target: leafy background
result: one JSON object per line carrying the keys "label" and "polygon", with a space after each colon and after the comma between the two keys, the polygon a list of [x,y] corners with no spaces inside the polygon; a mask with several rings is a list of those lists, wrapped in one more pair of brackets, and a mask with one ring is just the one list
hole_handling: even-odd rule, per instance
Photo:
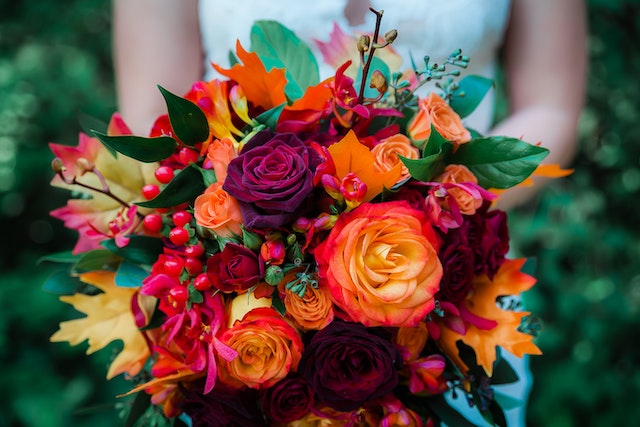
{"label": "leafy background", "polygon": [[[629,420],[640,419],[640,347],[637,343],[637,332],[640,327],[640,223],[640,119],[640,1],[588,0],[590,66],[586,104],[579,126],[580,150],[574,162],[575,174],[552,185],[540,197],[511,214],[510,224],[514,243],[520,253],[538,258],[539,285],[527,294],[527,305],[542,318],[543,330],[537,342],[546,355],[531,359],[535,380],[527,423],[531,426],[555,427],[599,425],[629,425]],[[52,266],[36,262],[44,254],[69,249],[75,236],[48,216],[48,211],[65,203],[66,193],[47,187],[52,175],[47,141],[76,144],[79,111],[106,120],[116,108],[110,52],[110,2],[106,0],[66,1],[64,7],[52,0],[33,2],[0,0],[0,240],[0,427],[118,426],[115,394],[126,391],[126,384],[120,379],[105,382],[106,365],[117,345],[86,358],[86,344],[75,347],[47,342],[59,322],[76,314],[39,287],[53,271]]]}

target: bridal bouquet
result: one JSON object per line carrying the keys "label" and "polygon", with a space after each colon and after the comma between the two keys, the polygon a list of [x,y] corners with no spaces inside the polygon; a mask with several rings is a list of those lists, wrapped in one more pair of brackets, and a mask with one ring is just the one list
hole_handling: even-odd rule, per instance
{"label": "bridal bouquet", "polygon": [[[501,348],[515,355],[538,354],[527,312],[515,310],[509,299],[532,287],[536,280],[522,271],[524,259],[507,259],[509,240],[505,212],[491,208],[499,190],[523,183],[538,167],[548,150],[515,138],[483,136],[463,125],[463,120],[478,104],[492,83],[477,76],[458,77],[470,59],[455,51],[439,65],[428,60],[407,74],[393,70],[395,29],[380,35],[380,12],[374,33],[352,40],[336,28],[330,42],[320,44],[326,61],[337,64],[335,75],[320,82],[317,63],[309,48],[288,29],[273,21],[259,21],[253,26],[249,51],[238,43],[231,68],[213,65],[222,78],[197,83],[182,97],[161,88],[167,108],[147,137],[134,136],[116,113],[104,130],[94,126],[75,147],[51,144],[55,186],[70,189],[74,197],[51,213],[80,235],[73,251],[52,255],[45,260],[64,263],[65,273],[51,278],[44,286],[86,316],[63,322],[50,340],[74,345],[87,341],[90,354],[117,340],[122,344],[107,372],[107,378],[123,375],[132,382],[128,425],[259,426],[464,425],[444,395],[462,396],[492,424],[504,425],[505,419],[492,387],[518,378],[499,353]],[[438,83],[422,95],[428,82]]]}

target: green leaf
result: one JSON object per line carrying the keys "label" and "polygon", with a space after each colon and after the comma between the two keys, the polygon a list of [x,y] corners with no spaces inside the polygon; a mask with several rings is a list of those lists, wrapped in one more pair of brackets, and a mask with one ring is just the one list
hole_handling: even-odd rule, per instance
{"label": "green leaf", "polygon": [[197,168],[200,173],[202,176],[203,183],[205,187],[205,188],[211,185],[212,184],[217,182],[217,178],[214,170],[210,169],[205,169],[198,166],[194,164],[193,167]]}
{"label": "green leaf", "polygon": [[78,289],[82,287],[83,283],[75,276],[71,276],[67,270],[61,270],[54,273],[46,279],[42,286],[42,290],[48,292],[59,295],[71,295],[76,293]]}
{"label": "green leaf", "polygon": [[450,105],[459,116],[463,118],[471,114],[480,103],[493,85],[493,80],[483,77],[475,75],[470,75],[465,77],[458,82],[459,88],[453,92],[453,95],[450,102]]}
{"label": "green leaf", "polygon": [[533,145],[516,138],[504,137],[477,138],[461,145],[451,159],[451,163],[461,164],[467,167],[478,179],[478,184],[485,188],[506,189],[518,184],[531,175],[544,158],[548,155],[549,151],[545,148]]}
{"label": "green leaf", "polygon": [[98,249],[83,254],[73,267],[74,272],[80,273],[98,270],[111,271],[115,271],[122,260],[112,252],[105,249]]}
{"label": "green leaf", "polygon": [[142,281],[149,276],[149,272],[138,265],[124,260],[120,265],[116,273],[115,279],[115,283],[117,286],[129,288],[136,288],[142,286]]}
{"label": "green leaf", "polygon": [[410,159],[399,156],[401,160],[405,165],[413,178],[423,182],[430,182],[435,176],[441,172],[444,167],[445,161],[453,149],[453,144],[441,136],[432,125],[430,136],[423,148],[423,158],[419,159]]}
{"label": "green leaf", "polygon": [[207,119],[205,115],[199,107],[191,101],[176,95],[159,86],[158,86],[165,100],[170,121],[173,130],[178,138],[186,145],[192,146],[207,139],[209,135],[209,128]]}
{"label": "green leaf", "polygon": [[108,123],[87,114],[80,112],[77,115],[79,123],[82,129],[87,135],[91,135],[95,130],[106,134],[108,127]]}
{"label": "green leaf", "polygon": [[423,405],[428,406],[438,417],[443,422],[448,426],[465,427],[476,427],[476,425],[469,421],[456,410],[447,403],[443,396],[434,396],[424,399]]}
{"label": "green leaf", "polygon": [[276,126],[280,115],[286,105],[285,103],[280,105],[272,108],[258,115],[255,119],[258,123],[262,124],[275,131]]}
{"label": "green leaf", "polygon": [[151,265],[156,261],[158,256],[162,251],[163,245],[161,239],[145,236],[132,236],[127,246],[120,248],[115,244],[115,240],[112,239],[101,242],[102,246],[117,255],[136,264]]}
{"label": "green leaf", "polygon": [[153,208],[163,208],[175,206],[185,202],[189,202],[203,192],[206,188],[203,180],[203,176],[196,165],[193,164],[188,166],[175,175],[175,176],[163,189],[160,194],[153,199],[148,201],[135,203],[139,206]]}
{"label": "green leaf", "polygon": [[111,136],[96,131],[92,131],[95,136],[108,148],[117,152],[145,163],[150,163],[165,159],[174,153],[177,143],[173,138],[165,136],[152,138],[148,138],[130,135]]}
{"label": "green leaf", "polygon": [[507,394],[505,394],[494,388],[494,399],[500,406],[504,410],[508,410],[523,406],[524,402],[523,401],[512,396]]}
{"label": "green leaf", "polygon": [[37,260],[37,264],[44,262],[67,263],[75,263],[81,258],[82,254],[73,254],[72,251],[65,251],[43,256]]}
{"label": "green leaf", "polygon": [[139,420],[144,414],[151,405],[151,396],[145,392],[138,392],[132,403],[131,408],[127,417],[124,424],[125,427],[133,427]]}
{"label": "green leaf", "polygon": [[[251,29],[250,38],[251,42],[250,50],[258,54],[265,66],[281,68],[286,68],[288,81],[295,83],[301,94],[310,86],[318,84],[320,80],[318,64],[315,57],[309,47],[290,30],[278,22],[270,20],[260,20],[255,22]],[[289,92],[285,89],[290,99],[298,99],[290,96]]]}
{"label": "green leaf", "polygon": [[519,378],[517,374],[508,362],[503,357],[499,357],[494,365],[493,372],[491,379],[491,383],[495,385],[500,384],[505,384],[517,382]]}
{"label": "green leaf", "polygon": [[190,283],[187,288],[189,296],[189,301],[192,303],[198,304],[203,302],[204,298],[201,292],[198,291],[195,287],[193,283]]}
{"label": "green leaf", "polygon": [[272,295],[272,306],[280,315],[284,316],[286,312],[286,308],[284,304],[284,303],[280,297],[279,292],[275,289]]}

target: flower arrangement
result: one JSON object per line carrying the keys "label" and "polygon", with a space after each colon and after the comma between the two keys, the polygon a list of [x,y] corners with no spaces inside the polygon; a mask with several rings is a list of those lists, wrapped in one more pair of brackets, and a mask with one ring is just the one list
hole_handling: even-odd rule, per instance
{"label": "flower arrangement", "polygon": [[[308,46],[276,21],[259,21],[253,26],[251,50],[237,44],[236,61],[229,69],[213,64],[223,78],[195,84],[183,98],[161,88],[168,113],[158,118],[148,137],[133,136],[117,113],[104,130],[81,134],[77,147],[52,144],[55,186],[70,189],[78,195],[51,213],[80,235],[73,251],[45,258],[62,263],[70,270],[49,280],[43,288],[63,294],[60,299],[87,316],[63,322],[50,340],[75,345],[88,340],[88,354],[120,339],[123,348],[110,364],[106,378],[124,375],[133,383],[129,394],[137,394],[126,422],[170,420],[176,425],[210,426],[243,425],[428,426],[455,420],[443,394],[451,390],[463,395],[491,424],[504,425],[504,414],[491,392],[492,385],[517,379],[497,349],[502,348],[517,356],[540,354],[526,321],[529,313],[501,304],[502,298],[528,290],[536,281],[522,271],[524,259],[507,259],[509,243],[505,212],[492,208],[497,191],[524,183],[547,154],[547,149],[509,137],[485,137],[463,126],[463,119],[475,108],[493,83],[477,76],[457,77],[470,59],[456,51],[441,65],[428,63],[410,73],[392,72],[394,29],[380,37],[382,12],[372,11],[378,16],[374,34],[343,43],[349,37],[335,29],[331,41],[320,46],[327,60],[336,64],[336,75],[320,82],[317,63]],[[423,96],[418,90],[434,80],[437,88]]]}

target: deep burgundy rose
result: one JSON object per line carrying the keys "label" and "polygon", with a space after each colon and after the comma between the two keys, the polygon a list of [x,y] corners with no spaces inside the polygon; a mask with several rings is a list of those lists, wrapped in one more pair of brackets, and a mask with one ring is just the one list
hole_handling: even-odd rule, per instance
{"label": "deep burgundy rose", "polygon": [[499,268],[504,262],[506,254],[509,250],[509,236],[507,222],[507,216],[505,212],[500,210],[491,210],[486,213],[484,220],[484,229],[482,235],[482,241],[481,245],[484,256],[485,273],[492,279]]}
{"label": "deep burgundy rose", "polygon": [[224,389],[220,383],[213,391],[206,395],[202,395],[202,389],[183,389],[184,399],[181,408],[191,419],[193,427],[259,427],[267,425],[258,405],[258,394],[255,390],[249,389],[240,390]]}
{"label": "deep burgundy rose", "polygon": [[301,418],[309,412],[314,403],[313,392],[309,383],[301,377],[295,376],[283,379],[270,388],[265,391],[262,397],[262,405],[263,411],[267,418],[276,422],[285,424]]}
{"label": "deep burgundy rose", "polygon": [[263,266],[257,254],[245,247],[234,243],[227,243],[222,251],[215,254],[207,260],[207,275],[213,286],[223,292],[242,291],[248,289],[259,282],[263,275]]}
{"label": "deep burgundy rose", "polygon": [[239,201],[244,224],[249,228],[279,227],[292,219],[292,215],[300,206],[313,189],[313,177],[315,170],[321,159],[315,151],[309,148],[295,135],[291,133],[274,134],[270,131],[260,131],[243,148],[239,155],[229,163],[223,189]]}
{"label": "deep burgundy rose", "polygon": [[401,362],[401,356],[388,339],[384,339],[358,323],[348,323],[335,321],[314,335],[303,354],[298,371],[311,385],[318,400],[328,406],[340,411],[353,411],[368,402],[383,396],[392,391],[398,382],[397,370]]}
{"label": "deep burgundy rose", "polygon": [[472,288],[473,283],[475,258],[473,249],[469,245],[463,234],[450,231],[449,235],[450,239],[442,248],[439,255],[443,266],[443,275],[440,286],[440,296],[444,299],[453,302],[458,302],[464,299]]}

